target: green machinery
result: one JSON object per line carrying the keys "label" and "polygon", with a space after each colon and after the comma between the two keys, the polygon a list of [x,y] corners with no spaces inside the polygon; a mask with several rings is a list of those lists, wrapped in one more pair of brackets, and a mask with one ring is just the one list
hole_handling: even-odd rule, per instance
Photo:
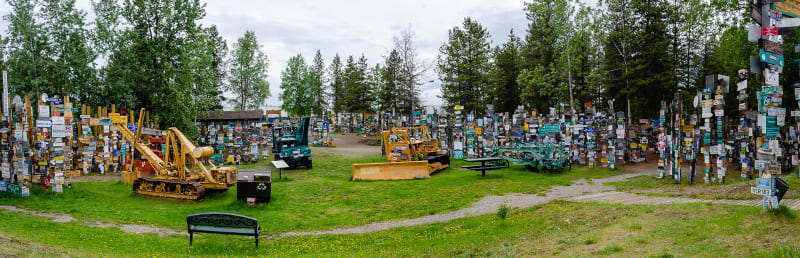
{"label": "green machinery", "polygon": [[530,143],[526,144],[515,144],[509,147],[499,147],[495,146],[488,156],[493,157],[499,157],[516,165],[523,165],[528,169],[534,171],[544,170],[551,171],[563,169],[568,166],[571,171],[571,163],[569,160],[569,155],[560,144],[540,143]]}
{"label": "green machinery", "polygon": [[312,165],[311,151],[308,146],[309,142],[308,133],[310,117],[303,117],[298,125],[291,124],[282,126],[273,127],[272,134],[273,145],[271,150],[276,160],[283,160],[292,168],[303,166],[310,169]]}

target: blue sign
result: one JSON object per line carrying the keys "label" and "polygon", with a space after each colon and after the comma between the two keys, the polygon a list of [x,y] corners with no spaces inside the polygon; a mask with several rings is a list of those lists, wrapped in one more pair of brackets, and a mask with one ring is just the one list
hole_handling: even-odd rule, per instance
{"label": "blue sign", "polygon": [[586,132],[592,133],[596,130],[592,127],[587,127],[586,130]]}
{"label": "blue sign", "polygon": [[276,118],[270,117],[266,119],[269,121],[267,122],[273,122],[275,119]]}
{"label": "blue sign", "polygon": [[385,118],[389,118],[389,114],[387,113],[385,114],[384,115]]}
{"label": "blue sign", "polygon": [[653,120],[653,125],[655,126],[659,126],[660,124],[660,120]]}
{"label": "blue sign", "polygon": [[128,123],[127,128],[130,130],[135,133],[137,131],[138,127],[137,125],[133,124],[129,124]]}
{"label": "blue sign", "polygon": [[327,122],[323,122],[323,127],[324,129],[328,129],[329,127],[328,123]]}
{"label": "blue sign", "polygon": [[757,181],[757,187],[760,188],[772,188],[772,181],[774,181],[770,178],[758,178]]}
{"label": "blue sign", "polygon": [[473,122],[474,120],[474,115],[470,114],[471,115],[467,115],[467,121],[469,122]]}
{"label": "blue sign", "polygon": [[57,104],[62,104],[63,102],[64,101],[60,98],[52,97],[48,97],[47,100],[49,102],[54,102],[52,103],[59,105]]}

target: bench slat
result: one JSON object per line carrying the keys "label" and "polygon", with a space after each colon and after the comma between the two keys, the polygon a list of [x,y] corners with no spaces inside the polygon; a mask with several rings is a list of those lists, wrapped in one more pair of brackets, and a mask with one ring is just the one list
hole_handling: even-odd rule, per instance
{"label": "bench slat", "polygon": [[213,233],[233,235],[243,235],[254,236],[258,234],[252,229],[225,228],[214,227],[200,226],[193,226],[191,229],[192,232]]}
{"label": "bench slat", "polygon": [[257,219],[245,216],[235,214],[223,213],[203,213],[199,214],[194,214],[187,216],[187,223],[191,225],[214,226],[226,227],[245,228],[255,228],[257,225]]}
{"label": "bench slat", "polygon": [[468,169],[476,171],[487,170],[495,170],[499,169],[506,168],[506,166],[489,166],[485,167],[480,167],[468,168]]}

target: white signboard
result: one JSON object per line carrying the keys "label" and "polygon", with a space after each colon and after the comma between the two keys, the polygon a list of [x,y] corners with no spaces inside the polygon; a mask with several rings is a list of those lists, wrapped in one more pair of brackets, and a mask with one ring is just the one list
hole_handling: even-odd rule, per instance
{"label": "white signboard", "polygon": [[64,117],[51,117],[51,120],[52,124],[57,125],[61,125],[65,124],[65,121]]}
{"label": "white signboard", "polygon": [[769,196],[772,195],[772,192],[770,188],[765,188],[751,187],[751,193],[753,194],[765,196]]}
{"label": "white signboard", "polygon": [[765,69],[763,72],[764,78],[765,76],[765,81],[764,85],[771,86],[778,86],[779,82],[779,73],[770,69]]}
{"label": "white signboard", "polygon": [[52,125],[53,134],[52,136],[56,138],[61,137],[67,137],[66,132],[66,126],[62,124],[56,124]]}
{"label": "white signboard", "polygon": [[51,121],[49,120],[36,120],[36,127],[39,128],[50,128],[51,126]]}

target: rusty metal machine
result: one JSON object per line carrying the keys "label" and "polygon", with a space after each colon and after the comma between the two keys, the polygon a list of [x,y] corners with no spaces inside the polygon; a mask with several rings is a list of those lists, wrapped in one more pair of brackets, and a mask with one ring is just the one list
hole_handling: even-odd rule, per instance
{"label": "rusty metal machine", "polygon": [[390,180],[424,178],[429,178],[431,174],[437,171],[445,169],[449,166],[449,155],[442,152],[439,148],[438,140],[431,137],[426,127],[397,127],[387,131],[382,132],[382,141],[387,159],[386,163],[353,164],[353,180]]}
{"label": "rusty metal machine", "polygon": [[134,145],[133,152],[146,159],[151,165],[155,172],[153,178],[139,177],[138,166],[131,165],[123,174],[123,183],[133,183],[133,193],[148,196],[171,199],[190,200],[203,200],[206,190],[223,191],[236,184],[237,177],[237,171],[235,167],[217,167],[209,160],[214,151],[212,147],[197,147],[176,128],[172,127],[164,131],[165,147],[162,159],[149,148],[143,138],[148,136],[142,134],[142,123],[144,110],[142,108],[135,133],[128,129],[126,124],[118,123],[117,127],[124,138]]}

